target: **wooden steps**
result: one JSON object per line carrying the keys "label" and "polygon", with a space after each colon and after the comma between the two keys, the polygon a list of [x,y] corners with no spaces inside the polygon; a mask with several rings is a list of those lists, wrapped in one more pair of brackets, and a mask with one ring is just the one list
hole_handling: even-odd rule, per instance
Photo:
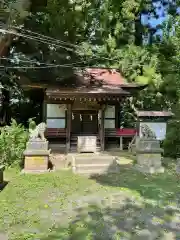
{"label": "wooden steps", "polygon": [[65,154],[66,150],[66,144],[60,143],[56,142],[58,143],[49,143],[49,149],[51,149],[51,154],[59,154],[57,153]]}

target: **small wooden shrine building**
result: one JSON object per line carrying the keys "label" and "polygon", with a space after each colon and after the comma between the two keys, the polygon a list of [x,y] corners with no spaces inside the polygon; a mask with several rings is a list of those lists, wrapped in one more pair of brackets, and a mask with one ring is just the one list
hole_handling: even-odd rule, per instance
{"label": "small wooden shrine building", "polygon": [[96,148],[104,151],[109,139],[116,136],[117,129],[120,129],[120,115],[121,105],[125,98],[126,98],[145,87],[134,84],[127,84],[124,79],[118,71],[110,69],[106,69],[90,68],[92,69],[87,69],[80,73],[75,74],[72,78],[66,79],[60,84],[64,87],[59,86],[49,87],[45,88],[44,103],[44,120],[47,124],[47,138],[51,141],[56,139],[66,144],[66,151],[68,152],[77,148],[78,136],[85,136],[90,138],[82,140],[88,142],[89,148],[91,144],[91,137],[96,137]]}
{"label": "small wooden shrine building", "polygon": [[54,86],[44,85],[44,97],[43,112],[44,120],[47,124],[47,137],[50,143],[56,140],[56,144],[65,144],[67,152],[73,151],[77,149],[78,141],[78,137],[84,136],[84,145],[91,147],[91,140],[95,139],[97,151],[98,150],[104,151],[108,142],[112,137],[116,137],[117,129],[120,129],[120,117],[121,106],[124,99],[145,88],[145,86],[139,86],[141,85],[127,83],[118,71],[110,69],[89,68],[75,74],[71,77],[63,80]]}

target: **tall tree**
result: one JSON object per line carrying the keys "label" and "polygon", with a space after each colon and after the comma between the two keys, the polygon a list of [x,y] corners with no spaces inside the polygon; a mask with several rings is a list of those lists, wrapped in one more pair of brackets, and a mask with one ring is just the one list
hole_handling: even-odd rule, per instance
{"label": "tall tree", "polygon": [[[23,20],[28,15],[28,11],[27,11],[30,5],[29,0],[18,0],[14,2],[3,0],[0,4],[0,13],[1,27],[6,30],[9,30],[9,28],[12,24],[16,23],[20,24]],[[5,69],[1,68],[0,71],[1,82],[0,89],[0,124],[5,124],[9,119],[8,115],[9,117],[8,111],[9,113],[10,94],[9,87],[12,86],[11,81],[11,76]],[[3,63],[2,57],[6,57],[9,55],[9,51],[11,46],[14,39],[14,35],[12,34],[6,33],[0,35],[0,63]]]}
{"label": "tall tree", "polygon": [[[77,0],[68,1],[48,0],[46,5],[46,1],[42,1],[44,5],[39,6],[35,0],[31,6],[31,14],[24,14],[25,17],[22,25],[17,20],[12,24],[18,27],[17,31],[24,36],[12,45],[11,54],[11,58],[20,58],[25,61],[29,61],[28,66],[39,66],[43,62],[47,64],[70,64],[75,63],[75,66],[101,66],[118,68],[130,82],[149,83],[149,88],[145,91],[135,100],[138,107],[159,109],[165,107],[170,107],[172,102],[176,102],[178,95],[174,95],[174,91],[164,91],[171,76],[170,71],[166,75],[165,73],[170,65],[168,61],[172,63],[172,59],[168,58],[166,53],[167,49],[174,51],[174,45],[170,41],[165,43],[161,35],[161,44],[157,37],[158,33],[162,34],[164,28],[163,24],[154,25],[153,21],[166,15],[171,14],[173,21],[175,21],[178,6],[173,1],[163,0],[143,1],[145,0],[131,0],[119,1],[115,0],[93,1],[87,0],[83,1]],[[73,71],[73,67],[60,67],[52,69],[48,68],[22,71],[22,73],[33,80],[45,80],[49,83],[71,75]],[[33,31],[54,38],[59,39],[59,41],[53,41],[40,35],[34,35]],[[22,66],[22,62],[16,60],[13,64]],[[8,61],[8,66],[13,63]],[[174,81],[177,82],[174,76]],[[22,6],[21,4],[15,6]],[[14,74],[16,72],[10,71]]]}

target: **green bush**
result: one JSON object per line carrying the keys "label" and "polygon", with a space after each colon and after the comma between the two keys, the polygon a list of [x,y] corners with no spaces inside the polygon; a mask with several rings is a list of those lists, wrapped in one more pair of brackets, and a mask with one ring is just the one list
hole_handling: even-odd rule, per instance
{"label": "green bush", "polygon": [[163,144],[164,152],[164,156],[169,157],[175,158],[180,157],[180,120],[173,120],[169,122],[167,126],[167,130],[166,139],[165,139]]}
{"label": "green bush", "polygon": [[23,151],[25,150],[27,139],[28,141],[28,131],[20,124],[16,124],[18,123],[14,120],[12,120],[10,126],[6,126],[1,128],[0,133],[1,131],[0,138],[0,165],[3,164],[7,166],[18,165],[20,165],[22,163],[23,155]]}
{"label": "green bush", "polygon": [[34,118],[30,118],[28,121],[29,125],[29,129],[30,129],[34,130],[36,127],[36,121],[35,123]]}

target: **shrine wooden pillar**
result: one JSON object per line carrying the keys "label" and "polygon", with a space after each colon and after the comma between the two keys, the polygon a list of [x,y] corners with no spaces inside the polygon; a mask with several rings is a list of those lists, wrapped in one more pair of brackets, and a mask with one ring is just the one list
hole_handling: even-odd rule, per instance
{"label": "shrine wooden pillar", "polygon": [[47,100],[45,90],[44,92],[44,97],[42,105],[42,121],[46,123],[47,121]]}
{"label": "shrine wooden pillar", "polygon": [[[121,103],[117,103],[115,106],[115,126],[116,130],[120,128],[121,128],[122,120],[122,105]],[[119,142],[120,150],[123,150],[123,138],[121,135],[119,138]]]}
{"label": "shrine wooden pillar", "polygon": [[46,122],[47,120],[47,104],[44,100],[42,106],[42,122]]}
{"label": "shrine wooden pillar", "polygon": [[102,104],[104,105],[101,105],[101,110],[100,110],[101,112],[100,117],[101,115],[100,124],[100,139],[101,151],[104,151],[105,149],[105,130],[104,123],[105,111],[106,105]]}
{"label": "shrine wooden pillar", "polygon": [[66,120],[67,118],[66,123],[66,152],[68,153],[70,151],[70,147],[71,133],[71,122],[72,118],[71,120],[72,116],[72,104],[67,104],[67,111]]}
{"label": "shrine wooden pillar", "polygon": [[120,103],[116,103],[115,108],[115,128],[118,129],[120,128],[120,121],[121,107]]}

